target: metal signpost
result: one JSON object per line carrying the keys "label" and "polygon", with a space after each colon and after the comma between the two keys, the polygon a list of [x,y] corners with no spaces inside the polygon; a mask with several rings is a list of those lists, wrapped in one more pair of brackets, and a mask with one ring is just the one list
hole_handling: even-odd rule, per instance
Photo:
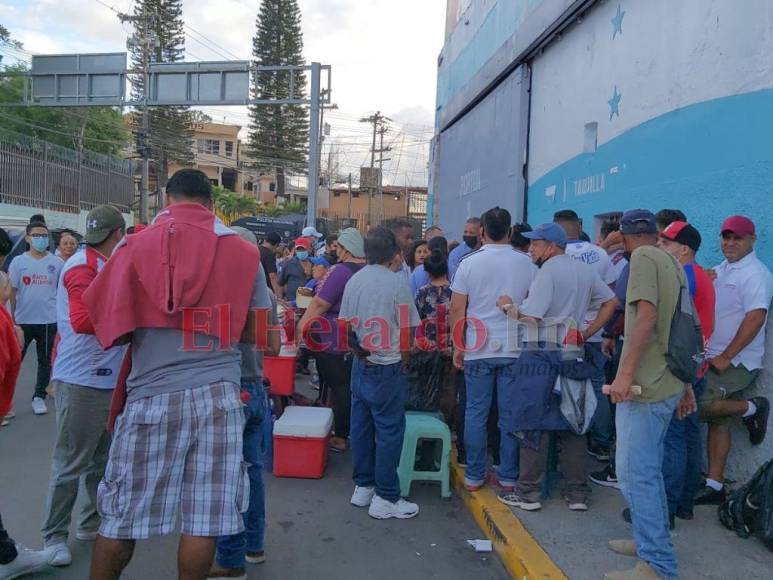
{"label": "metal signpost", "polygon": [[[143,109],[143,132],[147,131],[147,111],[149,107],[176,106],[245,106],[308,105],[310,114],[308,169],[308,194],[307,217],[308,225],[316,226],[317,200],[319,176],[320,109],[331,102],[331,66],[314,62],[309,65],[288,65],[252,66],[249,61],[231,61],[163,63],[146,62],[143,70],[129,71],[127,65],[127,53],[44,55],[33,56],[30,73],[21,73],[26,79],[22,103],[0,103],[0,106],[78,107],[91,106],[134,107]],[[250,98],[251,76],[268,73],[287,75],[289,84],[288,98]],[[140,221],[148,221],[148,148],[143,146],[143,181],[140,193]],[[126,99],[126,85],[129,74],[142,74],[144,78],[144,95],[138,100]],[[311,72],[310,98],[296,97],[296,77],[303,72]],[[20,73],[0,73],[0,77],[16,75]],[[141,136],[140,142],[146,141],[147,134]],[[323,90],[323,76],[327,77]]]}

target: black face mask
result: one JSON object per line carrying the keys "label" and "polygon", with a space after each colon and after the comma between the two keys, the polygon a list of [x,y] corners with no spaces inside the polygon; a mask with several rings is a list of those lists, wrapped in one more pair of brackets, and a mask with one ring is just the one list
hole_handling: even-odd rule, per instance
{"label": "black face mask", "polygon": [[463,240],[464,242],[469,248],[474,249],[477,245],[479,240],[478,236],[463,236]]}
{"label": "black face mask", "polygon": [[338,258],[337,251],[335,250],[331,250],[329,253],[329,254],[333,259],[337,259]]}

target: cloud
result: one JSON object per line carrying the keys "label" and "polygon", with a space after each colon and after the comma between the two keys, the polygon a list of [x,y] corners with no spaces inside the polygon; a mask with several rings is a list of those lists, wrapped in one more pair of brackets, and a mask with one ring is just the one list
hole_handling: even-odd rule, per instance
{"label": "cloud", "polygon": [[[349,132],[347,162],[358,166],[367,155],[369,144],[366,127],[356,124],[357,117],[381,110],[412,132],[419,126],[432,126],[436,86],[437,56],[442,46],[446,0],[299,0],[304,34],[304,53],[307,60],[331,65],[333,72],[332,97],[339,107],[340,116],[348,118],[349,122],[330,117],[335,132]],[[30,52],[72,52],[125,51],[125,41],[131,26],[121,24],[113,12],[93,0],[24,0],[17,2],[6,0],[0,8],[2,21]],[[189,31],[185,42],[189,60],[249,59],[260,0],[183,0],[185,23],[209,39]],[[411,182],[424,170],[414,169],[427,164],[419,157],[425,149],[415,145],[405,147],[399,166],[414,171]],[[130,10],[133,0],[103,0],[121,10]],[[233,122],[246,125],[243,109],[233,111]]]}

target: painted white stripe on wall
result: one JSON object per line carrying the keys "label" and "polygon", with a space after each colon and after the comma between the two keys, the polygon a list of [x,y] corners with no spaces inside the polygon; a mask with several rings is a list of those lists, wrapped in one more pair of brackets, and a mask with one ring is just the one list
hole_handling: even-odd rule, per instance
{"label": "painted white stripe on wall", "polygon": [[[622,0],[599,4],[582,21],[566,31],[561,39],[551,44],[533,64],[529,178],[532,183],[555,167],[583,152],[585,124],[598,121],[598,142],[599,146],[629,129],[660,115],[697,102],[773,87],[773,3],[768,0],[744,0],[742,9],[736,0]],[[620,96],[618,116],[610,118],[611,108],[608,101],[613,98],[615,85]],[[620,34],[611,20],[617,16],[618,6],[623,14]]]}

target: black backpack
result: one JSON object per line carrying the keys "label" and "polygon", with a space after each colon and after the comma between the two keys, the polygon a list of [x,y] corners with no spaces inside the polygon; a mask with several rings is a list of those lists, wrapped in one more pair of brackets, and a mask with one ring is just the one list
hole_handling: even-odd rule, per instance
{"label": "black backpack", "polygon": [[668,351],[665,355],[667,365],[672,374],[681,381],[692,384],[696,382],[698,374],[704,359],[704,344],[700,324],[688,286],[684,285],[680,289],[675,312],[672,319],[668,345]]}
{"label": "black backpack", "polygon": [[718,513],[721,523],[727,528],[734,531],[740,538],[746,538],[753,534],[758,536],[766,544],[769,549],[773,550],[773,458],[761,467],[745,485],[729,494],[726,500],[718,507]]}

